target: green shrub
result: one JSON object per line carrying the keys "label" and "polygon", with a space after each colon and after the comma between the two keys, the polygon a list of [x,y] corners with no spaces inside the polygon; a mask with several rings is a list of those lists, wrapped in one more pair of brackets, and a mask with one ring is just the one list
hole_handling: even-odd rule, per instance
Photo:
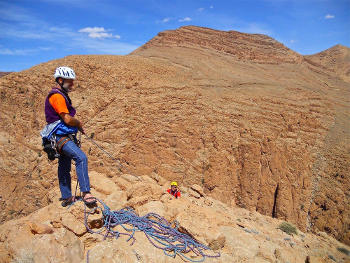
{"label": "green shrub", "polygon": [[286,233],[290,235],[297,234],[297,228],[293,225],[287,222],[283,222],[278,226],[278,230],[279,229]]}

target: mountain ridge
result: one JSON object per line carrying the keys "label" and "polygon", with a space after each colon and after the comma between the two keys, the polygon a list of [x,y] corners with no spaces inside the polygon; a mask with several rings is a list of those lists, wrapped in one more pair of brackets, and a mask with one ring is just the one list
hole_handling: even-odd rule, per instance
{"label": "mountain ridge", "polygon": [[[201,48],[215,50],[215,51],[231,55],[240,60],[247,60],[259,63],[277,63],[281,62],[298,63],[302,62],[302,56],[299,54],[286,47],[281,43],[268,36],[261,34],[253,34],[243,33],[236,31],[221,31],[208,28],[192,26],[185,26],[175,30],[168,30],[161,32],[155,37],[142,46],[131,53],[132,54],[137,54],[150,48],[155,47],[169,47],[173,46],[191,48]],[[269,57],[269,51],[271,48],[275,50],[275,55],[273,58]]]}
{"label": "mountain ridge", "polygon": [[350,48],[343,45],[338,44],[318,53],[312,55],[304,56],[307,61],[313,63],[313,65],[320,67],[330,72],[336,73],[339,77],[348,82],[350,82]]}

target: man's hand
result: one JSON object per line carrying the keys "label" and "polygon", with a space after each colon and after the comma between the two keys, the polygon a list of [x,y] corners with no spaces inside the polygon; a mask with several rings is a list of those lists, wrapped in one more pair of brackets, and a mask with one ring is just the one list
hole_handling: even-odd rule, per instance
{"label": "man's hand", "polygon": [[78,130],[83,134],[85,135],[84,128],[83,130],[82,124],[83,123],[79,122]]}
{"label": "man's hand", "polygon": [[71,116],[67,113],[60,113],[60,116],[64,123],[70,126],[77,127],[79,131],[83,134],[85,134],[84,130],[82,126],[82,124],[79,120],[74,117]]}

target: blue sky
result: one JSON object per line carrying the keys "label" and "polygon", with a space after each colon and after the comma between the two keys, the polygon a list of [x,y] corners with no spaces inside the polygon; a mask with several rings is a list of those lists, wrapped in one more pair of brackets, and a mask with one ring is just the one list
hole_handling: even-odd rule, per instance
{"label": "blue sky", "polygon": [[237,1],[221,0],[143,0],[114,0],[0,0],[0,71],[20,71],[40,63],[74,54],[112,54],[123,55],[129,53],[155,36],[158,32],[169,29],[175,29],[181,26],[190,25],[202,26],[220,30],[236,30],[241,32],[266,34],[281,42],[290,48],[302,54],[311,54],[319,52],[337,44],[341,44],[350,47],[350,0],[243,0]]}

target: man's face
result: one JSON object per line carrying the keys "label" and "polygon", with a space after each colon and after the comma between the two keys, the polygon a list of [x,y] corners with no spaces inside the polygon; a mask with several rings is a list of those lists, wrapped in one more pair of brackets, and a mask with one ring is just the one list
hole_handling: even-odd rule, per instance
{"label": "man's face", "polygon": [[66,79],[64,82],[64,83],[63,87],[69,92],[73,90],[74,82],[74,80],[70,79]]}
{"label": "man's face", "polygon": [[176,191],[177,190],[177,186],[176,185],[172,185],[171,188],[172,191]]}
{"label": "man's face", "polygon": [[[63,87],[67,92],[71,92],[73,89],[74,84],[74,80],[70,79],[65,79],[64,82]],[[63,80],[62,78],[60,79],[59,80],[60,84],[62,84]]]}

